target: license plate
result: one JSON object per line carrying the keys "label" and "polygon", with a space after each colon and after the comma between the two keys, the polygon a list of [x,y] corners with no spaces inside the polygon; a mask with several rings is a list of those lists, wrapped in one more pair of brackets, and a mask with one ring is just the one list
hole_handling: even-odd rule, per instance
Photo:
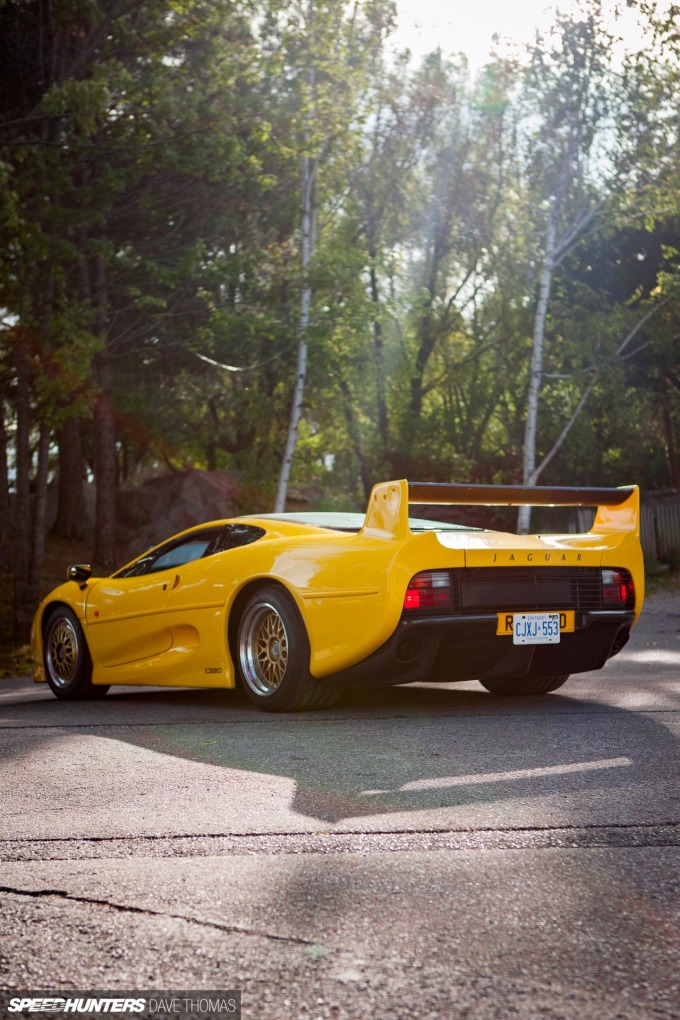
{"label": "license plate", "polygon": [[529,645],[559,643],[561,633],[575,631],[575,611],[554,611],[556,612],[498,613],[497,635],[512,635],[514,645]]}

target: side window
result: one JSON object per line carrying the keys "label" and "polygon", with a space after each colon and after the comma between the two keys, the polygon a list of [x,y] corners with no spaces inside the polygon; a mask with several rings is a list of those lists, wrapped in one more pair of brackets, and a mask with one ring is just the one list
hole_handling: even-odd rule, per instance
{"label": "side window", "polygon": [[208,552],[209,555],[250,544],[265,535],[265,530],[258,526],[242,524],[229,524],[224,527],[215,539]]}
{"label": "side window", "polygon": [[145,555],[129,567],[114,574],[115,577],[130,577],[139,576],[147,573],[149,567],[152,562],[154,557],[149,555]]}
{"label": "side window", "polygon": [[150,573],[181,566],[187,563],[192,562],[202,557],[211,541],[212,535],[202,539],[194,539],[180,544],[155,558],[147,571]]}
{"label": "side window", "polygon": [[166,543],[156,550],[145,554],[124,570],[117,572],[113,577],[135,577],[178,567],[206,556],[212,555],[255,542],[265,534],[265,530],[258,526],[242,524],[229,524],[219,529],[211,529],[193,534],[180,541]]}
{"label": "side window", "polygon": [[180,541],[168,542],[164,544],[159,548],[145,554],[127,568],[114,574],[115,577],[135,577],[177,567],[200,558],[214,542],[222,530],[211,529],[206,531],[193,534]]}

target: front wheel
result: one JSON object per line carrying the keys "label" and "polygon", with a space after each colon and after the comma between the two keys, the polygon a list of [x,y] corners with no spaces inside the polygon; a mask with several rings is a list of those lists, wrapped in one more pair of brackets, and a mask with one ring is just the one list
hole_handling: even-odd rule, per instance
{"label": "front wheel", "polygon": [[294,602],[287,592],[276,587],[267,587],[257,591],[246,602],[239,620],[237,636],[237,657],[240,679],[248,697],[258,707],[267,711],[291,711],[328,708],[340,697],[340,691],[311,676],[309,668],[310,646],[304,623]]}
{"label": "front wheel", "polygon": [[550,693],[563,685],[569,679],[569,674],[527,674],[527,676],[480,680],[481,685],[494,695],[537,695]]}
{"label": "front wheel", "polygon": [[93,685],[91,681],[92,663],[82,628],[74,612],[66,606],[61,606],[52,610],[48,618],[45,630],[43,652],[46,680],[54,694],[61,700],[77,700],[97,698],[105,695],[109,688],[103,685]]}

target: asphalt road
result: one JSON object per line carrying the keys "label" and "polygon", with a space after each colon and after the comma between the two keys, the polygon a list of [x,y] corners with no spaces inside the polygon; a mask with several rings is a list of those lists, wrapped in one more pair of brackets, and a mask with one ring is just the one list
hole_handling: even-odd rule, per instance
{"label": "asphalt road", "polygon": [[629,646],[601,672],[574,678],[561,690],[542,699],[494,698],[475,684],[351,692],[333,712],[271,717],[255,713],[238,692],[120,689],[98,703],[63,704],[25,678],[0,683],[0,988],[159,989],[241,989],[244,1016],[267,1020],[342,1018],[357,1020],[628,1018],[656,1020],[680,1016],[679,855],[680,606],[652,599]]}

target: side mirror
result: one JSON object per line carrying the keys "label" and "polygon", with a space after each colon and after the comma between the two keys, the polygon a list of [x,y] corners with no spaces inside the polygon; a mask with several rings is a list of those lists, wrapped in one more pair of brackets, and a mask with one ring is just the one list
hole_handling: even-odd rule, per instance
{"label": "side mirror", "polygon": [[66,573],[67,580],[74,581],[80,584],[84,583],[90,578],[92,571],[90,564],[78,564],[69,566]]}

